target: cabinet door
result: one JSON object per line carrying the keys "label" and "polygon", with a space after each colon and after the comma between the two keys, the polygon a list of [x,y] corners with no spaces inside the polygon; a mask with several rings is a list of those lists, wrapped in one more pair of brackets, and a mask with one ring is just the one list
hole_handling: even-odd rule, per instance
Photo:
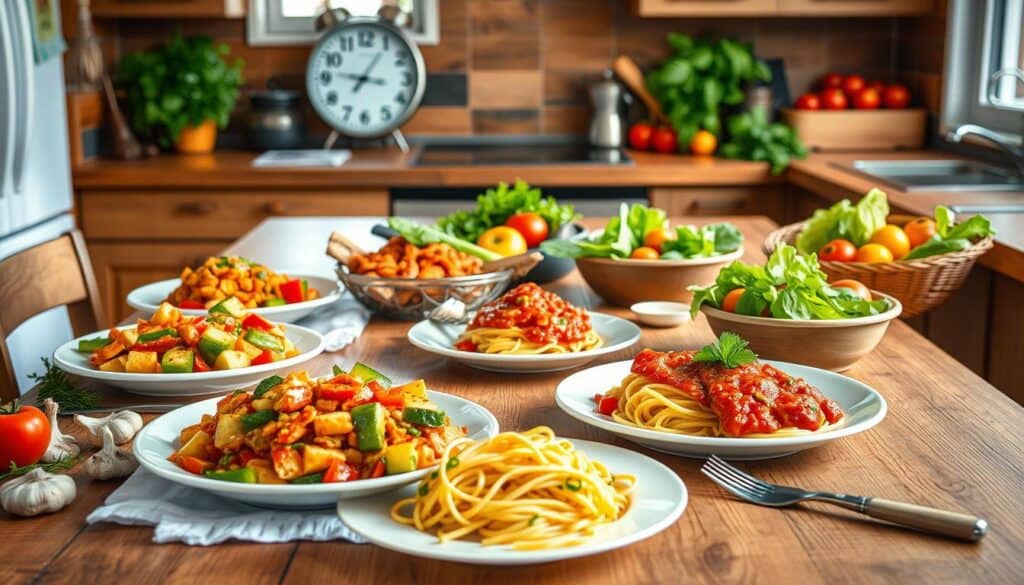
{"label": "cabinet door", "polygon": [[764,187],[668,188],[652,188],[648,193],[653,206],[665,209],[669,216],[690,216],[765,215],[778,222],[783,218],[785,205],[781,189],[773,186]]}
{"label": "cabinet door", "polygon": [[100,294],[108,317],[112,322],[100,326],[111,326],[123,320],[134,311],[124,301],[130,291],[142,285],[179,276],[182,268],[187,265],[197,265],[210,255],[215,255],[228,246],[229,241],[215,242],[166,243],[139,242],[87,242]]}
{"label": "cabinet door", "polygon": [[816,16],[877,16],[926,14],[931,12],[934,8],[934,0],[778,0],[780,14],[785,15]]}
{"label": "cabinet door", "polygon": [[690,16],[713,17],[746,16],[770,16],[776,14],[778,7],[778,0],[636,0],[635,9],[637,14],[642,17],[681,17]]}

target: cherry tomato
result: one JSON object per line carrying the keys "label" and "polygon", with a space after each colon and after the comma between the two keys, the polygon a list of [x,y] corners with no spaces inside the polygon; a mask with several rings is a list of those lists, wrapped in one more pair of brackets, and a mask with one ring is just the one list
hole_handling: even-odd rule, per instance
{"label": "cherry tomato", "polygon": [[885,107],[891,109],[902,109],[908,107],[910,100],[910,92],[906,87],[898,84],[894,84],[887,87],[882,96]]}
{"label": "cherry tomato", "polygon": [[511,256],[525,253],[528,248],[526,240],[522,234],[517,230],[511,227],[505,226],[498,226],[487,230],[480,236],[476,243],[480,246],[504,256]]}
{"label": "cherry tomato", "polygon": [[856,262],[873,263],[883,263],[893,261],[893,253],[886,247],[877,243],[867,243],[858,250],[855,259]]}
{"label": "cherry tomato", "polygon": [[692,154],[699,155],[709,155],[713,154],[718,145],[716,136],[707,130],[699,130],[694,135],[691,140],[689,148]]}
{"label": "cherry tomato", "polygon": [[879,93],[875,90],[871,88],[867,88],[857,93],[853,101],[855,108],[863,110],[868,109],[878,109],[881,104],[881,98]]}
{"label": "cherry tomato", "polygon": [[885,92],[886,85],[883,81],[879,80],[873,80],[867,84],[866,89],[872,89],[876,91],[880,96]]}
{"label": "cherry tomato", "polygon": [[818,258],[823,261],[846,262],[852,262],[857,252],[856,246],[850,241],[843,239],[837,239],[829,242],[818,251]]}
{"label": "cherry tomato", "polygon": [[889,224],[878,229],[871,237],[870,242],[884,246],[889,249],[894,259],[900,259],[908,253],[911,247],[910,241],[906,233],[898,226]]}
{"label": "cherry tomato", "polygon": [[852,98],[865,89],[867,84],[863,77],[858,75],[850,75],[845,77],[842,84],[842,89],[847,96]]}
{"label": "cherry tomato", "polygon": [[821,81],[821,86],[823,89],[834,88],[841,88],[843,81],[843,76],[835,72],[830,72],[823,77]]}
{"label": "cherry tomato", "polygon": [[819,94],[823,109],[830,110],[839,110],[846,109],[848,105],[848,101],[846,96],[841,89],[831,88],[833,89],[826,89]]}
{"label": "cherry tomato", "polygon": [[727,293],[722,302],[722,310],[729,312],[736,312],[736,307],[740,298],[744,293],[746,288],[737,288]]}
{"label": "cherry tomato", "polygon": [[45,414],[36,407],[22,404],[16,399],[10,406],[0,408],[0,472],[9,471],[12,460],[17,466],[26,466],[37,462],[45,452],[50,442],[51,426]]}
{"label": "cherry tomato", "polygon": [[678,151],[677,135],[674,129],[662,127],[654,130],[651,140],[651,145],[656,152],[667,154],[674,153]]}
{"label": "cherry tomato", "polygon": [[644,246],[656,250],[659,254],[663,251],[662,246],[665,241],[675,239],[675,232],[669,229],[663,228],[656,228],[647,232],[644,237]]}
{"label": "cherry tomato", "polygon": [[821,109],[821,101],[819,95],[812,93],[805,93],[797,99],[794,105],[796,109],[807,110],[817,110]]}
{"label": "cherry tomato", "polygon": [[937,233],[937,227],[935,222],[930,218],[924,217],[920,217],[912,220],[904,225],[903,229],[909,240],[911,248],[919,246],[928,240]]}
{"label": "cherry tomato", "polygon": [[642,246],[633,250],[630,256],[633,259],[658,259],[660,256],[659,251],[651,247]]}
{"label": "cherry tomato", "polygon": [[518,213],[508,218],[504,225],[511,227],[519,232],[524,237],[529,248],[534,248],[540,245],[541,242],[547,239],[549,232],[549,226],[543,217],[536,213]]}
{"label": "cherry tomato", "polygon": [[645,123],[637,123],[630,128],[628,134],[628,142],[631,148],[638,150],[648,150],[651,145],[651,140],[653,132],[653,128],[649,125]]}
{"label": "cherry tomato", "polygon": [[849,279],[841,279],[829,284],[834,288],[842,288],[847,289],[865,300],[871,300],[872,296],[867,286],[857,280]]}

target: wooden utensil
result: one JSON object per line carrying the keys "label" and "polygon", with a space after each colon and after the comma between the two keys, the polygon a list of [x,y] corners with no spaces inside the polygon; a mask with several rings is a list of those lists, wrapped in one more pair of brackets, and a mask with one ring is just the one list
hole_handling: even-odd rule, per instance
{"label": "wooden utensil", "polygon": [[670,125],[668,120],[662,111],[659,103],[645,87],[643,74],[633,59],[625,55],[620,55],[614,60],[613,69],[616,74],[629,89],[633,93],[639,97],[644,104],[652,120],[661,125]]}
{"label": "wooden utensil", "polygon": [[350,259],[354,255],[364,255],[367,253],[360,246],[339,232],[332,232],[330,236],[326,251],[327,255],[337,260],[348,267]]}
{"label": "wooden utensil", "polygon": [[130,129],[120,109],[109,75],[104,75],[102,83],[109,110],[111,114],[113,138],[113,149],[114,157],[121,160],[137,160],[147,155],[143,148]]}

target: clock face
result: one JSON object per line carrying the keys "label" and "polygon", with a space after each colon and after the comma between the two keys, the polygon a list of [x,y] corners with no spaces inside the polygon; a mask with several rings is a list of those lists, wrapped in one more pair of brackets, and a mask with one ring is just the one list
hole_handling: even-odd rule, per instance
{"label": "clock face", "polygon": [[423,64],[418,49],[394,27],[375,21],[365,22],[349,21],[327,31],[313,50],[307,70],[307,90],[314,109],[328,124],[346,135],[357,137],[377,137],[392,131],[409,118],[418,105],[423,93]]}

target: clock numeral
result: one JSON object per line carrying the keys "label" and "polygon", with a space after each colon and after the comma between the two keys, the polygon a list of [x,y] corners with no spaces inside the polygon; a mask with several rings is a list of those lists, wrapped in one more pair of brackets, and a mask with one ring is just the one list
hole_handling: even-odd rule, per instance
{"label": "clock numeral", "polygon": [[328,105],[335,105],[338,101],[338,96],[336,92],[332,91],[327,93],[326,97],[326,101]]}
{"label": "clock numeral", "polygon": [[392,119],[392,114],[389,106],[381,106],[380,115],[382,121],[387,122]]}
{"label": "clock numeral", "polygon": [[351,52],[354,48],[354,40],[351,35],[339,37],[339,42],[341,52]]}
{"label": "clock numeral", "polygon": [[402,80],[400,84],[403,87],[408,87],[412,84],[413,76],[411,72],[405,71],[407,72],[403,72],[403,76]]}
{"label": "clock numeral", "polygon": [[401,104],[405,104],[407,103],[407,99],[403,93],[399,93],[395,96],[394,101],[397,103]]}
{"label": "clock numeral", "polygon": [[332,75],[330,71],[325,70],[321,72],[319,76],[320,80],[323,85],[329,85],[332,79]]}
{"label": "clock numeral", "polygon": [[358,31],[358,46],[361,48],[372,48],[374,41],[375,37],[375,33],[371,31]]}
{"label": "clock numeral", "polygon": [[361,124],[366,125],[370,124],[371,118],[369,110],[363,110],[360,114],[359,120]]}
{"label": "clock numeral", "polygon": [[326,54],[326,62],[327,66],[334,68],[339,68],[342,64],[342,55],[337,52],[330,52]]}
{"label": "clock numeral", "polygon": [[352,106],[348,105],[344,105],[343,107],[342,105],[343,115],[343,121],[347,122],[349,119],[353,109]]}
{"label": "clock numeral", "polygon": [[395,66],[399,67],[403,67],[406,65],[406,61],[404,57],[399,57],[394,62]]}

